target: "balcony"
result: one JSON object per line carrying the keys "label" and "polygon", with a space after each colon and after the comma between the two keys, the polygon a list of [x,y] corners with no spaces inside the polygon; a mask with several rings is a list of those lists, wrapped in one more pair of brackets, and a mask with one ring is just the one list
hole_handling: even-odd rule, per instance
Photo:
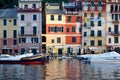
{"label": "balcony", "polygon": [[43,10],[40,8],[20,8],[19,7],[18,12],[39,12]]}
{"label": "balcony", "polygon": [[68,15],[81,15],[81,12],[75,11],[76,12],[72,11],[74,12],[70,11],[66,11],[65,14]]}
{"label": "balcony", "polygon": [[37,36],[37,34],[19,34],[19,36]]}
{"label": "balcony", "polygon": [[117,33],[113,32],[108,32],[109,35],[118,36],[120,36],[120,32]]}
{"label": "balcony", "polygon": [[113,24],[119,24],[119,21],[112,21]]}

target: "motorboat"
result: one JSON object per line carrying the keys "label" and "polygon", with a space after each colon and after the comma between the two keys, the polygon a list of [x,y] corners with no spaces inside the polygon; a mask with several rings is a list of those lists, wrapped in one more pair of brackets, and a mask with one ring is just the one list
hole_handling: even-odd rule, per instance
{"label": "motorboat", "polygon": [[38,54],[34,55],[33,53],[27,53],[20,55],[16,55],[12,56],[14,55],[5,54],[1,54],[0,57],[0,64],[43,64],[43,63],[48,61],[48,59],[49,55],[44,55]]}
{"label": "motorboat", "polygon": [[90,63],[93,62],[107,62],[105,61],[110,62],[116,62],[114,61],[118,62],[119,61],[120,63],[120,54],[114,51],[110,52],[109,52],[98,54],[92,54],[78,55],[77,58],[81,61]]}

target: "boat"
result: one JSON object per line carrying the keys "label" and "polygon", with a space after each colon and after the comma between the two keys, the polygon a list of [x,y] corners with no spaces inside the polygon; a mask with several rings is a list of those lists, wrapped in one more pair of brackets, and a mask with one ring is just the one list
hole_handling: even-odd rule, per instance
{"label": "boat", "polygon": [[120,54],[114,51],[110,52],[109,52],[98,54],[88,54],[82,55],[78,55],[77,58],[78,59],[81,61],[89,63],[94,62],[120,62]]}
{"label": "boat", "polygon": [[14,55],[2,54],[0,56],[0,64],[42,64],[46,62],[48,62],[49,56],[50,55],[43,55],[39,54],[33,55],[33,53],[26,53],[22,55],[16,55],[12,56]]}

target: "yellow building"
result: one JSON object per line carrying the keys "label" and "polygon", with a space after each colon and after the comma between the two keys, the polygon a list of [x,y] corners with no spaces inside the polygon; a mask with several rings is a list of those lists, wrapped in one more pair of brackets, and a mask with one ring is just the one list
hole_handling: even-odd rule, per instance
{"label": "yellow building", "polygon": [[0,12],[1,12],[0,15],[0,26],[1,24],[0,29],[0,53],[2,53],[6,54],[6,53],[10,54],[14,53],[18,53],[18,20],[17,13],[17,9],[1,9]]}
{"label": "yellow building", "polygon": [[65,32],[64,34],[65,30],[64,32],[65,28],[64,30],[65,26],[65,16],[63,10],[60,9],[60,4],[56,3],[46,3],[46,15],[45,13],[46,17],[46,36],[45,34],[46,40],[46,52],[49,53],[56,53],[61,54],[65,53],[65,46],[64,48],[65,43],[66,39],[65,41]]}

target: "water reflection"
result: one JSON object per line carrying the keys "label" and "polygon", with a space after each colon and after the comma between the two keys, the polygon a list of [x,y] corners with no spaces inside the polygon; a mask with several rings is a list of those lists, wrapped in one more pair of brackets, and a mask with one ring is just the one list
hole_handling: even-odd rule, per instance
{"label": "water reflection", "polygon": [[45,80],[81,80],[81,74],[80,65],[79,61],[78,61],[74,59],[69,59],[67,60],[63,59],[61,60],[57,59],[55,60],[54,60],[51,62],[47,64],[46,65],[46,73]]}
{"label": "water reflection", "polygon": [[45,80],[44,77],[44,65],[9,65],[5,64],[7,65],[0,65],[0,80]]}
{"label": "water reflection", "polygon": [[55,60],[52,60],[48,63],[44,65],[11,65],[3,64],[5,65],[0,65],[0,80],[120,80],[120,63],[105,63],[85,64],[80,62],[80,61],[73,59],[68,59],[70,60],[64,59],[60,59],[62,60],[57,59],[53,59]]}
{"label": "water reflection", "polygon": [[81,67],[82,72],[81,70],[82,74],[81,72],[82,76],[82,79],[85,80],[89,80],[87,79],[92,80],[116,80],[120,79],[120,63],[96,63],[94,64],[82,64]]}

